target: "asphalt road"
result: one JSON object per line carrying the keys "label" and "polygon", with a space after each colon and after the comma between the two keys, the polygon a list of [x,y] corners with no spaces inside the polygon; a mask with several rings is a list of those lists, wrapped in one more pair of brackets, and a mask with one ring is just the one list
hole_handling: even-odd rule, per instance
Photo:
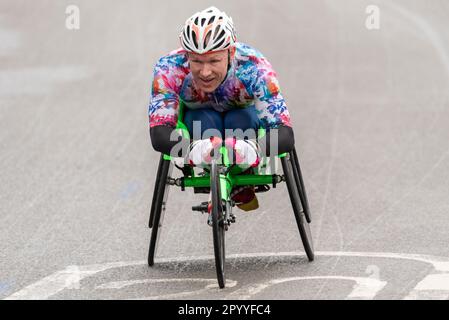
{"label": "asphalt road", "polygon": [[[148,134],[147,109],[153,65],[159,57],[178,46],[177,35],[187,16],[210,5],[205,1],[159,1],[137,0],[130,2],[92,1],[1,1],[0,7],[0,298],[25,299],[224,299],[449,299],[449,26],[447,1],[386,0],[296,1],[227,1],[216,5],[233,17],[240,40],[261,50],[275,67],[292,117],[303,173],[313,214],[312,232],[317,253],[315,262],[306,262],[285,185],[259,197],[261,209],[250,213],[236,211],[237,221],[227,234],[227,289],[219,290],[216,285],[211,232],[205,217],[188,209],[204,199],[189,191],[171,190],[156,263],[151,269],[145,263],[150,235],[147,222],[159,155],[152,150]],[[76,4],[80,11],[80,30],[66,29],[66,6]],[[379,7],[379,29],[367,29],[368,5]]]}

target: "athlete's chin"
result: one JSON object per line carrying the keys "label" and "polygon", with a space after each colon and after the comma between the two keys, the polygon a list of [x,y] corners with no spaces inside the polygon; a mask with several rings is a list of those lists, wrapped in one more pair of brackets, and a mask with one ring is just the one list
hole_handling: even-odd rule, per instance
{"label": "athlete's chin", "polygon": [[217,88],[219,86],[215,85],[201,85],[200,88],[200,90],[206,93],[210,93],[214,92]]}
{"label": "athlete's chin", "polygon": [[211,88],[213,89],[209,88],[201,88],[202,91],[206,93],[210,93],[214,92],[216,88]]}

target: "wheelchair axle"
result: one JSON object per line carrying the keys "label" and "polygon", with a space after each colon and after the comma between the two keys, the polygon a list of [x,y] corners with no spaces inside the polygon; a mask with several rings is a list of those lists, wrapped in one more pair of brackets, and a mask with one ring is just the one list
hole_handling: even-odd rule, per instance
{"label": "wheelchair axle", "polygon": [[[225,211],[224,220],[225,230],[227,231],[231,223],[235,223],[236,222],[236,218],[234,214],[232,212],[232,207],[235,206],[235,202],[231,200],[232,201],[227,201],[225,205],[224,204]],[[196,206],[192,206],[192,211],[197,211],[202,213],[202,214],[206,213],[210,213],[209,214],[208,224],[211,225],[210,212],[210,203],[208,202],[202,202],[200,205]]]}

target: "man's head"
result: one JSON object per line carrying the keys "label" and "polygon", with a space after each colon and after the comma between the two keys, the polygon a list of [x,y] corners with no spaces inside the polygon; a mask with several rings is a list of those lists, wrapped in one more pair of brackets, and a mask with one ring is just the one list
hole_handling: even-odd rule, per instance
{"label": "man's head", "polygon": [[213,92],[222,82],[225,78],[228,70],[229,61],[234,55],[235,47],[230,47],[232,48],[205,54],[188,53],[188,57],[190,68],[196,88],[207,93]]}
{"label": "man's head", "polygon": [[234,44],[236,40],[235,32],[232,19],[223,12],[214,7],[210,7],[191,16],[186,22],[180,34],[180,39],[182,47],[187,51],[191,70],[196,87],[205,92],[212,92],[219,86],[226,76],[229,64],[234,55],[235,51]]}

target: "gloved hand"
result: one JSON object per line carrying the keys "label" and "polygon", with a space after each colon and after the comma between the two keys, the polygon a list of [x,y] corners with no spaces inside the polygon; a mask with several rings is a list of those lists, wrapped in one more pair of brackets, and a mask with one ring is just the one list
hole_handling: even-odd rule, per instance
{"label": "gloved hand", "polygon": [[[190,147],[190,151],[187,159],[191,165],[200,166],[198,167],[204,166],[210,164],[212,159],[218,157],[219,151],[218,149],[222,146],[222,139],[218,137],[212,137],[209,139],[197,140],[192,143]],[[211,151],[216,150],[213,152]]]}
{"label": "gloved hand", "polygon": [[239,140],[234,137],[225,139],[225,143],[226,147],[231,150],[231,156],[233,153],[233,158],[235,159],[235,163],[241,167],[255,167],[259,165],[260,159],[260,151],[258,147],[257,143],[251,140]]}

